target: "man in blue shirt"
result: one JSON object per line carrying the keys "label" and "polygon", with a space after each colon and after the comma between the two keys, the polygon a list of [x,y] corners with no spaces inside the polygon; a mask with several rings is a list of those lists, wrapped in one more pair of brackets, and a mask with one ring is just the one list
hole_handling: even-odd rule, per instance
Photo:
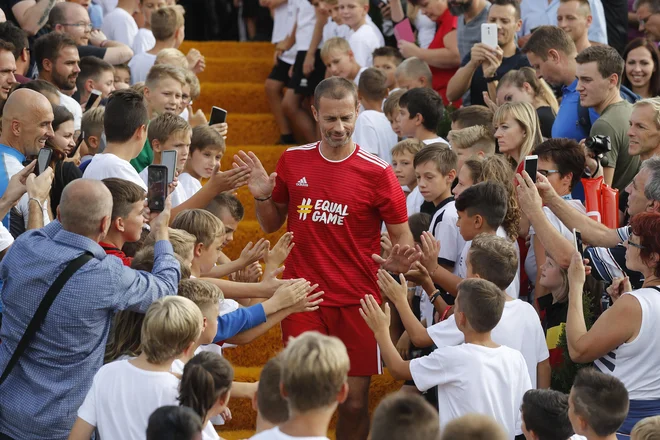
{"label": "man in blue shirt", "polygon": [[66,439],[95,374],[102,365],[107,339],[113,316],[119,310],[130,310],[144,313],[153,301],[167,295],[175,295],[180,277],[180,265],[174,256],[168,233],[170,202],[168,197],[165,210],[150,222],[151,230],[156,236],[154,267],[152,273],[136,271],[123,265],[120,259],[107,255],[98,242],[103,239],[109,228],[112,211],[112,196],[102,182],[79,178],[65,187],[58,210],[58,219],[43,228],[26,232],[17,239],[0,265],[0,276],[4,282],[1,294],[4,305],[3,324],[0,330],[0,372],[4,370],[46,291],[68,263],[85,252],[90,252],[94,257],[71,277],[53,303],[40,329],[0,389],[0,438],[27,439]]}
{"label": "man in blue shirt", "polygon": [[[578,124],[578,106],[580,95],[576,90],[577,84],[576,73],[577,65],[575,59],[577,52],[574,42],[566,32],[555,26],[541,26],[531,35],[523,50],[532,66],[536,71],[538,77],[546,80],[550,85],[562,87],[562,101],[552,129],[552,137],[573,139],[579,142],[589,136],[588,132]],[[590,117],[592,123],[598,118],[598,114],[593,109],[589,109]]]}

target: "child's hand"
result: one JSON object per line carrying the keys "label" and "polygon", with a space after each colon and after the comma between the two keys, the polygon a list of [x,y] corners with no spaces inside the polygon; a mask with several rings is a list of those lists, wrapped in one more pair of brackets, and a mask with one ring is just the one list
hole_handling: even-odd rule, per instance
{"label": "child's hand", "polygon": [[220,414],[225,422],[225,423],[229,422],[232,418],[232,415],[230,410],[228,409],[230,408],[225,408],[225,410]]}
{"label": "child's hand", "polygon": [[307,290],[307,295],[297,303],[291,307],[291,313],[308,312],[314,311],[318,309],[320,303],[324,301],[320,296],[324,295],[324,291],[320,291],[313,294],[310,293],[319,285],[315,285],[313,286],[309,286]]}
{"label": "child's hand", "polygon": [[277,268],[285,261],[295,244],[293,241],[293,232],[287,232],[280,238],[273,248],[267,251],[264,256],[264,260],[268,268]]}
{"label": "child's hand", "polygon": [[219,164],[215,167],[209,182],[209,183],[215,187],[218,194],[223,192],[236,190],[242,186],[246,185],[250,176],[250,170],[246,167],[235,167],[230,170],[224,171],[220,171]]}
{"label": "child's hand", "polygon": [[366,295],[363,299],[360,300],[361,307],[359,310],[361,315],[369,327],[375,335],[381,334],[385,333],[389,339],[390,310],[389,305],[385,302],[385,311],[382,311],[375,299],[372,295]]}
{"label": "child's hand", "polygon": [[429,232],[425,231],[420,238],[422,245],[417,247],[419,252],[421,253],[420,262],[426,268],[429,273],[433,273],[438,264],[437,261],[440,251],[441,246],[439,241]]}
{"label": "child's hand", "polygon": [[376,263],[380,264],[382,269],[385,269],[395,273],[404,273],[410,270],[411,265],[420,258],[421,252],[412,247],[407,245],[403,246],[397,244],[393,246],[390,254],[386,259],[376,254],[372,254],[372,258]]}
{"label": "child's hand", "polygon": [[211,126],[214,130],[215,130],[225,139],[227,138],[228,128],[228,124],[226,123],[218,123]]}
{"label": "child's hand", "polygon": [[253,263],[245,268],[239,271],[241,280],[241,282],[252,283],[257,283],[263,274],[263,271],[259,262],[258,261]]}
{"label": "child's hand", "polygon": [[264,238],[260,238],[256,244],[249,242],[242,251],[239,258],[241,265],[246,268],[252,264],[266,257],[268,249],[270,245],[269,241]]}
{"label": "child's hand", "polygon": [[382,232],[381,235],[381,240],[382,258],[387,259],[391,253],[392,249],[392,245],[391,241],[387,232]]}
{"label": "child's hand", "polygon": [[406,279],[413,282],[417,285],[423,286],[425,283],[432,282],[428,271],[425,267],[421,262],[417,262],[413,264],[411,271],[406,273]]}
{"label": "child's hand", "polygon": [[397,305],[399,301],[407,301],[407,281],[403,274],[399,275],[400,284],[396,282],[388,272],[382,269],[379,269],[377,275],[378,278],[377,283],[382,293],[386,297],[396,305]]}
{"label": "child's hand", "polygon": [[295,282],[283,285],[276,290],[271,299],[275,302],[278,310],[284,309],[292,306],[305,298],[309,292],[318,288],[318,284],[313,285],[310,291],[310,284],[307,280],[301,279],[295,281]]}

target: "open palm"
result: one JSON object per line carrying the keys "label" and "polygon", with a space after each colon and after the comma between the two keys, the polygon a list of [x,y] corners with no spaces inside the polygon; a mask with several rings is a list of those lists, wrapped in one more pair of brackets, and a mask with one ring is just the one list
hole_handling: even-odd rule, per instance
{"label": "open palm", "polygon": [[267,198],[272,194],[275,184],[276,172],[269,175],[256,155],[252,152],[246,153],[240,150],[237,155],[234,156],[234,167],[247,167],[250,171],[250,176],[247,183],[248,188],[253,196],[256,198]]}

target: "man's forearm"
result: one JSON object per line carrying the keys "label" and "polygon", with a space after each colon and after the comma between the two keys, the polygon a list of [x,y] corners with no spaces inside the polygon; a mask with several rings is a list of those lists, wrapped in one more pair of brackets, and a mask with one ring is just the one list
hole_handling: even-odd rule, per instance
{"label": "man's forearm", "polygon": [[114,65],[118,64],[122,64],[128,61],[132,58],[134,54],[131,48],[126,45],[122,43],[108,40],[106,40],[105,48],[107,48],[106,52],[103,59],[107,62]]}
{"label": "man's forearm", "polygon": [[12,202],[5,199],[5,197],[1,197],[3,198],[0,198],[0,219],[4,218],[11,210],[13,206],[14,206],[16,202],[14,201]]}
{"label": "man's forearm", "polygon": [[203,209],[215,198],[218,193],[214,187],[207,183],[189,199],[177,206],[172,208],[171,221],[172,222],[180,212],[189,209]]}
{"label": "man's forearm", "polygon": [[280,213],[274,201],[270,198],[264,201],[255,200],[257,218],[260,225],[264,232],[269,233],[276,232],[283,225],[285,220]]}
{"label": "man's forearm", "polygon": [[[33,5],[27,8],[22,14],[18,14],[16,18],[22,29],[31,36],[36,34],[48,21],[49,13],[56,3],[56,0],[39,0]],[[20,4],[14,6],[19,6]]]}
{"label": "man's forearm", "polygon": [[440,49],[425,49],[420,51],[420,59],[421,59],[431,66],[442,69],[448,69],[455,68],[460,65],[460,58],[459,54],[446,48]]}
{"label": "man's forearm", "polygon": [[570,229],[576,228],[581,232],[583,241],[593,246],[604,247],[616,247],[621,241],[616,230],[609,228],[601,223],[597,222],[570,206],[568,202],[558,197],[554,197],[548,201],[547,205],[566,227]]}
{"label": "man's forearm", "polygon": [[460,68],[450,80],[447,86],[447,99],[450,101],[456,101],[469,89],[472,78],[477,67],[472,67],[470,63],[465,66]]}
{"label": "man's forearm", "polygon": [[41,229],[44,225],[43,209],[41,204],[35,199],[30,199],[28,203],[29,207],[27,230],[36,229]]}

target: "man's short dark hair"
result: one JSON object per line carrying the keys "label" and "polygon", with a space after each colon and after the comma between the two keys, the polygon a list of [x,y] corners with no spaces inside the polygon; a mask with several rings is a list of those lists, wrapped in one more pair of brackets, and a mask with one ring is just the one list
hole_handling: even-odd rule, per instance
{"label": "man's short dark hair", "polygon": [[104,121],[104,130],[107,142],[114,142],[118,143],[127,142],[141,126],[145,125],[149,122],[147,109],[141,94],[131,89],[125,89],[112,92],[109,97],[106,106]]}
{"label": "man's short dark hair", "polygon": [[440,435],[437,412],[424,398],[419,395],[407,393],[395,393],[383,399],[374,412],[371,426],[370,439],[375,440],[396,440],[408,438],[414,439],[437,440]]}
{"label": "man's short dark hair", "polygon": [[411,119],[420,114],[423,118],[423,126],[430,131],[435,132],[443,115],[444,108],[442,99],[438,93],[434,90],[429,88],[413,88],[402,95],[399,101],[399,106],[407,109]]}
{"label": "man's short dark hair", "polygon": [[515,11],[515,17],[517,21],[521,18],[521,14],[520,1],[516,0],[492,0],[490,5],[505,6],[513,6],[513,7]]}
{"label": "man's short dark hair", "polygon": [[59,57],[60,52],[63,48],[72,46],[78,49],[75,41],[68,36],[64,34],[56,32],[52,32],[38,38],[34,43],[33,52],[39,73],[43,70],[43,61],[47,59],[53,62]]}
{"label": "man's short dark hair", "polygon": [[465,314],[468,322],[474,331],[481,333],[490,332],[499,322],[503,312],[505,300],[505,296],[502,290],[493,283],[483,279],[472,278],[463,280],[458,285],[459,311]]}
{"label": "man's short dark hair", "polygon": [[391,57],[395,59],[395,64],[398,65],[404,60],[403,56],[398,48],[389,46],[384,46],[375,49],[372,54],[372,58],[379,57]]}
{"label": "man's short dark hair", "polygon": [[543,25],[539,27],[532,33],[527,42],[522,49],[523,54],[532,53],[546,62],[548,56],[548,52],[552,49],[569,56],[575,54],[577,50],[575,44],[568,34],[563,30],[556,26]]}
{"label": "man's short dark hair", "polygon": [[281,396],[280,389],[282,365],[281,357],[277,356],[268,361],[263,368],[260,375],[257,393],[257,405],[260,415],[269,423],[276,425],[286,422],[289,418],[289,409],[287,401]]}
{"label": "man's short dark hair", "polygon": [[602,373],[590,367],[581,369],[575,379],[571,391],[571,401],[575,414],[583,418],[589,426],[598,436],[605,437],[617,432],[628,415],[629,405],[628,392],[622,382],[614,376]]}
{"label": "man's short dark hair", "polygon": [[603,78],[608,78],[616,73],[617,77],[617,85],[620,86],[621,84],[625,63],[623,59],[616,49],[609,46],[592,46],[585,49],[578,54],[576,58],[577,64],[584,64],[594,62],[597,64],[597,69]]}
{"label": "man's short dark hair", "polygon": [[330,77],[320,82],[317,86],[314,93],[314,105],[317,110],[319,109],[320,101],[323,97],[336,100],[340,100],[345,98],[348,96],[352,96],[357,107],[358,102],[357,89],[352,81],[340,77]]}
{"label": "man's short dark hair", "polygon": [[414,168],[428,162],[432,162],[436,164],[437,168],[443,176],[447,176],[452,170],[456,170],[457,164],[457,156],[455,152],[445,144],[435,143],[436,144],[427,145],[415,154],[413,161]]}
{"label": "man's short dark hair", "polygon": [[371,67],[363,71],[359,79],[358,89],[359,95],[370,101],[381,101],[385,99],[388,91],[386,83],[387,79],[386,75],[381,70]]}
{"label": "man's short dark hair", "polygon": [[143,188],[132,182],[118,178],[107,178],[102,180],[110,192],[113,200],[112,219],[113,221],[118,218],[125,218],[130,212],[132,207],[135,203],[143,201],[145,197],[145,192]]}
{"label": "man's short dark hair", "polygon": [[494,113],[488,107],[480,105],[472,105],[465,107],[461,107],[450,114],[452,122],[460,125],[460,128],[464,128],[481,125],[482,126],[491,127]]}
{"label": "man's short dark hair", "polygon": [[241,221],[244,216],[244,207],[238,198],[232,194],[220,193],[209,203],[205,209],[213,214],[217,217],[220,217],[221,209],[227,209],[231,216],[237,221]]}
{"label": "man's short dark hair", "polygon": [[202,421],[200,417],[190,408],[183,406],[162,406],[154,411],[149,418],[146,434],[146,440],[192,440],[198,437],[203,428]]}
{"label": "man's short dark hair", "polygon": [[79,92],[82,92],[85,82],[90,78],[97,82],[101,74],[105,72],[114,72],[113,66],[107,62],[95,56],[85,56],[80,59],[79,65],[80,71],[76,81],[76,85]]}
{"label": "man's short dark hair", "polygon": [[533,431],[538,440],[565,440],[572,436],[574,432],[568,416],[568,395],[558,391],[546,389],[531,389],[524,394],[521,408],[522,418],[528,431]]}
{"label": "man's short dark hair", "polygon": [[466,212],[471,217],[478,214],[483,217],[488,225],[495,230],[501,225],[506,215],[508,202],[508,196],[506,188],[500,183],[495,181],[485,181],[467,188],[455,202],[455,207],[457,211]]}
{"label": "man's short dark hair", "polygon": [[7,51],[12,53],[13,56],[15,50],[15,46],[10,42],[2,40],[0,40],[0,51]]}
{"label": "man's short dark hair", "polygon": [[27,33],[10,21],[0,23],[0,40],[2,40],[11,43],[14,47],[13,52],[15,59],[18,59],[25,48],[29,48]]}
{"label": "man's short dark hair", "polygon": [[562,138],[557,138],[553,139],[549,139],[538,145],[535,149],[535,154],[544,160],[548,160],[555,163],[561,177],[565,176],[572,172],[572,178],[570,188],[571,190],[580,180],[585,168],[585,157],[581,146],[575,140]]}

